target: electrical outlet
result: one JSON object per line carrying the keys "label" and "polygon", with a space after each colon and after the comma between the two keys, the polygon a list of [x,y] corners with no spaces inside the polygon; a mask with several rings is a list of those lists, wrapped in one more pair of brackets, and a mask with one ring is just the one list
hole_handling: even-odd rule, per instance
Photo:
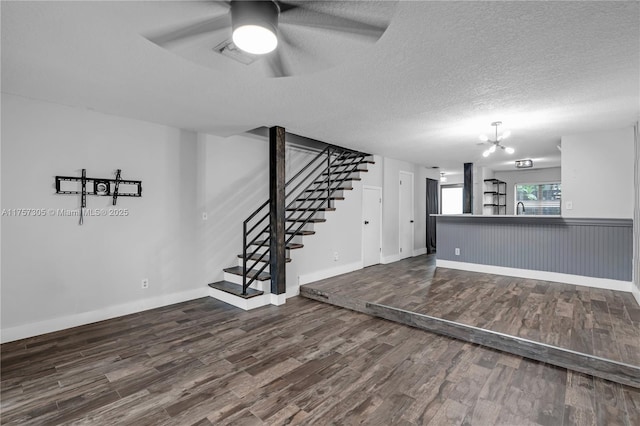
{"label": "electrical outlet", "polygon": [[147,278],[145,278],[141,280],[141,288],[143,289],[147,289],[149,286],[149,279]]}
{"label": "electrical outlet", "polygon": [[339,256],[338,252],[334,252],[334,261],[338,261],[339,260]]}
{"label": "electrical outlet", "polygon": [[460,255],[460,248],[455,248],[455,255],[458,256]]}
{"label": "electrical outlet", "polygon": [[566,204],[566,210],[572,210],[573,208],[572,202],[571,201],[567,201]]}

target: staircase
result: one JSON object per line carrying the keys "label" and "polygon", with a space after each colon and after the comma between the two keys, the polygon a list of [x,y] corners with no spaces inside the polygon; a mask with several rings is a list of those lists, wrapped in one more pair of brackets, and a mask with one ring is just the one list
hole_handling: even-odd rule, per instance
{"label": "staircase", "polygon": [[328,145],[291,178],[285,183],[285,258],[275,260],[270,257],[270,246],[273,235],[270,228],[270,200],[266,201],[243,222],[243,236],[242,253],[237,255],[238,265],[224,269],[224,280],[209,284],[209,292],[210,296],[246,310],[269,304],[278,305],[284,303],[285,294],[276,295],[270,293],[271,285],[270,267],[275,264],[284,265],[292,260],[290,255],[291,251],[304,248],[304,239],[316,234],[315,225],[327,221],[325,213],[336,210],[336,201],[344,200],[345,191],[353,190],[352,182],[361,180],[360,174],[367,171],[367,164],[373,164],[373,157],[368,154],[332,145]]}

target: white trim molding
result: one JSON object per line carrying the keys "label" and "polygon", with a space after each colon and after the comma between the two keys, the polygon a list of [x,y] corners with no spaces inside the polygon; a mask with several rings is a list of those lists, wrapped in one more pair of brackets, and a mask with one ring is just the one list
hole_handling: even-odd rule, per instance
{"label": "white trim molding", "polygon": [[557,282],[618,291],[632,292],[632,283],[629,281],[624,281],[602,278],[591,277],[560,273],[553,272],[522,269],[453,261],[436,259],[436,267],[440,267],[475,272],[517,277],[522,278]]}
{"label": "white trim molding", "polygon": [[203,288],[149,298],[108,307],[103,309],[73,314],[44,321],[33,323],[2,329],[1,343],[4,343],[84,325],[144,311],[187,301],[208,296],[207,289]]}

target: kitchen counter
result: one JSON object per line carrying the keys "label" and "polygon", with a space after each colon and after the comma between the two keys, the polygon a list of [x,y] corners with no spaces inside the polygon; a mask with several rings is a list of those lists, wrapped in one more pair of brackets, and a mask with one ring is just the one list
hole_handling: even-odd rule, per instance
{"label": "kitchen counter", "polygon": [[633,220],[613,218],[579,218],[556,216],[514,215],[436,215],[437,249],[437,266],[555,281],[630,291],[632,275],[633,232]]}

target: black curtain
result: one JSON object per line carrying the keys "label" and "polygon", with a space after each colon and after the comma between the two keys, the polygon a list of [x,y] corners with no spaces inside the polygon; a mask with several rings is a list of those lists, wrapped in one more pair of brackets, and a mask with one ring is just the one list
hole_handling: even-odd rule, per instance
{"label": "black curtain", "polygon": [[439,205],[438,182],[437,180],[426,178],[426,243],[427,253],[430,254],[435,253],[436,249],[436,217],[432,215],[439,213]]}

